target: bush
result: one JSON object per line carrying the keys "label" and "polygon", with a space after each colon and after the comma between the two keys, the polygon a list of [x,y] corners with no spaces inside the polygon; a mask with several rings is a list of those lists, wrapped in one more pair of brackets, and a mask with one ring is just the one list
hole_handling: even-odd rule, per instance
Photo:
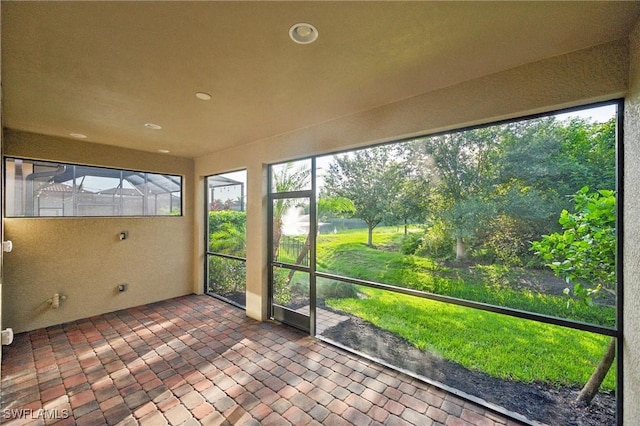
{"label": "bush", "polygon": [[224,224],[230,224],[237,228],[246,228],[246,212],[242,211],[226,210],[219,211],[209,211],[209,232],[213,232],[217,230]]}
{"label": "bush", "polygon": [[246,212],[226,210],[224,211],[213,211],[209,212],[209,252],[227,254],[241,257],[245,257],[246,237]]}
{"label": "bush", "polygon": [[285,269],[281,268],[276,268],[273,275],[273,299],[275,303],[284,306],[288,305],[292,299],[292,294],[291,287],[288,283],[288,279],[289,271]]}
{"label": "bush", "polygon": [[450,260],[455,258],[455,239],[448,230],[444,222],[436,222],[431,226],[430,226],[422,237],[422,242],[415,253],[416,255],[441,260]]}
{"label": "bush", "polygon": [[404,236],[401,245],[401,253],[407,255],[411,255],[415,254],[418,249],[424,244],[424,233],[414,232],[408,234]]}
{"label": "bush", "polygon": [[530,241],[535,238],[535,233],[532,224],[517,218],[506,215],[498,215],[491,220],[487,232],[478,236],[478,245],[472,249],[472,257],[478,261],[490,263],[497,263],[509,266],[528,266],[532,267],[539,264],[530,251]]}
{"label": "bush", "polygon": [[352,284],[331,280],[332,281],[322,280],[318,282],[316,291],[318,299],[328,299],[351,298],[356,298],[358,294],[356,286]]}
{"label": "bush", "polygon": [[246,291],[246,270],[245,263],[241,261],[214,256],[209,256],[209,266],[208,291],[221,295],[226,295]]}

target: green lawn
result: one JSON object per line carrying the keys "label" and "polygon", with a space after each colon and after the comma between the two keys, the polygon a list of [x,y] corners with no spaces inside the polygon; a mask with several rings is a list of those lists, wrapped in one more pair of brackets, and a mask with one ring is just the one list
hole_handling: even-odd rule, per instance
{"label": "green lawn", "polygon": [[[528,382],[539,381],[559,386],[582,386],[588,379],[606,349],[609,337],[560,327],[366,287],[358,287],[359,297],[326,300],[329,306],[360,317],[373,324],[403,337],[420,349],[431,351],[468,368],[481,371],[495,377]],[[494,265],[484,265],[470,272],[447,268],[430,259],[403,255],[396,249],[403,236],[393,228],[386,228],[374,233],[375,249],[365,246],[366,230],[356,230],[330,235],[321,235],[318,240],[318,270],[379,282],[551,315],[606,325],[615,324],[615,310],[609,307],[572,304],[568,309],[566,297],[545,295],[530,291],[521,291],[510,288],[508,281],[521,279],[523,274],[535,274],[541,271],[514,270]],[[604,389],[615,389],[615,364],[603,385]]]}
{"label": "green lawn", "polygon": [[[359,298],[331,299],[326,300],[328,306],[357,316],[381,328],[403,337],[418,348],[429,351],[470,369],[481,371],[494,377],[525,382],[542,382],[556,386],[583,386],[604,354],[609,337],[551,325],[538,323],[521,319],[371,288],[359,287]],[[615,364],[607,376],[602,389],[615,389]]]}
{"label": "green lawn", "polygon": [[462,268],[450,268],[439,264],[431,259],[410,255],[403,255],[397,248],[404,235],[393,227],[383,229],[375,233],[374,241],[376,248],[366,247],[366,230],[353,230],[342,233],[327,235],[320,235],[318,239],[317,262],[318,271],[326,272],[428,292],[553,316],[610,327],[615,327],[616,316],[614,308],[600,305],[588,306],[582,303],[569,303],[565,295],[549,295],[529,290],[516,290],[510,284],[536,275],[551,277],[551,273],[547,271],[528,270],[521,268],[509,268],[497,265],[478,265],[470,270]]}

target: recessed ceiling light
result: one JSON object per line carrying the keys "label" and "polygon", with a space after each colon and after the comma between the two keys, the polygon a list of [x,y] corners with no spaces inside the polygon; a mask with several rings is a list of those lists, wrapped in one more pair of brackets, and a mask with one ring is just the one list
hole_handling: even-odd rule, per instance
{"label": "recessed ceiling light", "polygon": [[198,98],[198,99],[207,101],[211,99],[212,97],[211,95],[205,92],[197,92],[195,96]]}
{"label": "recessed ceiling light", "polygon": [[295,42],[299,44],[309,44],[315,41],[318,37],[318,32],[316,28],[312,25],[307,23],[297,23],[290,28],[289,33],[290,38]]}
{"label": "recessed ceiling light", "polygon": [[165,154],[170,152],[169,150],[165,149],[158,149],[157,152]]}
{"label": "recessed ceiling light", "polygon": [[159,130],[163,128],[159,125],[152,123],[146,123],[143,125],[147,128],[155,130]]}
{"label": "recessed ceiling light", "polygon": [[70,133],[70,136],[75,138],[82,139],[86,139],[87,137],[86,135],[78,133]]}

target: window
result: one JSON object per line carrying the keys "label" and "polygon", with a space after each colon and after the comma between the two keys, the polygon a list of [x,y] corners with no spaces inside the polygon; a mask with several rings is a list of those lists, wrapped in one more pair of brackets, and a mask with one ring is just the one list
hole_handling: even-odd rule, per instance
{"label": "window", "polygon": [[[621,337],[621,283],[617,218],[621,196],[617,189],[620,104],[616,102],[416,138],[306,160],[297,169],[294,163],[272,166],[271,198],[272,202],[271,316],[300,328],[299,316],[304,314],[312,334],[468,395],[506,409],[504,413],[547,424],[615,424],[616,405],[620,407],[621,363],[614,350]],[[574,400],[602,360],[609,360],[590,410],[575,410]],[[289,190],[279,190],[277,181],[295,182]],[[278,216],[277,202],[290,207]]]}
{"label": "window", "polygon": [[6,216],[11,217],[53,217],[57,216],[72,217],[101,216],[182,216],[182,177],[170,175],[78,165],[11,158],[7,158],[5,162],[6,184]]}
{"label": "window", "polygon": [[218,297],[239,307],[246,307],[246,212],[245,208],[246,200],[246,171],[233,172],[206,177],[206,198],[207,202],[206,233],[207,255],[205,293]]}

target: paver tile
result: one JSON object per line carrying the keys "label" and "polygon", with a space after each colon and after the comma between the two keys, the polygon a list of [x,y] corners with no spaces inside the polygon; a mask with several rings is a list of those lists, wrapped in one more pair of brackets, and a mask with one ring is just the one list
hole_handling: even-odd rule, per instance
{"label": "paver tile", "polygon": [[[16,335],[12,346],[3,347],[1,409],[48,410],[69,414],[56,425],[135,425],[152,426],[169,424],[198,425],[378,425],[500,425],[521,426],[517,422],[441,390],[312,338],[288,327],[251,320],[240,310],[210,297],[192,295],[110,313]],[[38,420],[16,419],[8,424],[45,424]],[[327,320],[339,322],[340,318],[330,318],[330,311],[322,311]]]}

